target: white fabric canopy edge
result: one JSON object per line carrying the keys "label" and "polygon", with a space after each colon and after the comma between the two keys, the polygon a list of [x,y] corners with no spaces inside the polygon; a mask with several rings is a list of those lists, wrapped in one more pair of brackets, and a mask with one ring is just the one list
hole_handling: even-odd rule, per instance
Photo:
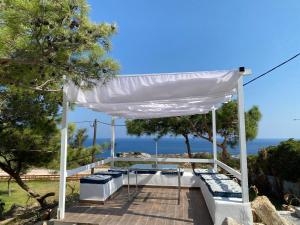
{"label": "white fabric canopy edge", "polygon": [[68,101],[76,104],[79,106],[106,113],[115,116],[129,118],[133,119],[138,118],[151,118],[175,116],[179,116],[208,113],[213,107],[218,108],[223,103],[230,101],[232,96],[236,94],[237,80],[243,75],[237,70],[224,70],[220,71],[209,71],[174,73],[131,75],[118,76],[112,79],[104,85],[99,82],[89,90],[82,89],[69,81],[64,87],[64,91]]}

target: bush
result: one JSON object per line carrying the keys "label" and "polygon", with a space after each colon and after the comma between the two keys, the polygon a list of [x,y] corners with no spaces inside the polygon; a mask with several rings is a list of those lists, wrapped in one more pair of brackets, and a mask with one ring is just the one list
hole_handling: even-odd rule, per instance
{"label": "bush", "polygon": [[[249,178],[250,184],[255,185],[258,189],[260,194],[266,195],[283,203],[284,191],[283,185],[283,181],[297,182],[300,181],[300,142],[293,139],[289,139],[289,140],[281,142],[278,146],[270,146],[264,149],[260,150],[257,156],[249,156],[248,158]],[[274,183],[270,183],[268,176],[274,176]]]}
{"label": "bush", "polygon": [[256,162],[262,171],[267,175],[275,176],[283,180],[291,181],[292,182],[296,182],[300,180],[300,142],[293,139],[289,139],[289,140],[281,142],[278,146],[271,146],[259,152],[259,154]]}

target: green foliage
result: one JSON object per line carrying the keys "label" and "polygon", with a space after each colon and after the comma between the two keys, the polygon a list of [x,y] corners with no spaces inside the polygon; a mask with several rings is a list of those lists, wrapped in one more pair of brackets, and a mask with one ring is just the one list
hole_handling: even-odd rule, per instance
{"label": "green foliage", "polygon": [[[221,108],[216,111],[217,129],[217,133],[223,138],[224,144],[228,144],[232,147],[236,146],[238,142],[238,118],[237,101],[231,101],[231,102],[224,104]],[[257,106],[253,106],[249,111],[245,112],[245,119],[246,135],[247,141],[255,139],[257,135],[259,122],[262,116]],[[209,130],[211,127],[209,125]]]}
{"label": "green foliage", "polygon": [[280,178],[281,180],[285,180],[293,182],[297,182],[300,181],[300,173],[297,171],[300,171],[300,141],[295,140],[290,138],[289,140],[281,142],[280,145],[267,147],[267,148],[260,151],[257,157],[254,162],[254,168],[257,170],[253,172],[258,172],[259,170],[266,175],[274,176]]}
{"label": "green foliage", "polygon": [[[106,82],[118,72],[119,68],[118,64],[106,55],[111,49],[110,39],[116,31],[116,25],[106,23],[96,24],[90,21],[88,15],[88,6],[85,0],[0,0],[0,7],[0,135],[1,144],[0,151],[0,168],[12,176],[21,188],[28,192],[30,196],[37,199],[42,206],[44,199],[21,180],[20,175],[26,172],[30,167],[41,166],[57,165],[59,152],[59,133],[57,127],[60,116],[59,106],[62,101],[61,89],[65,79],[70,80],[83,87],[90,87],[95,81]],[[76,156],[86,156],[92,151],[97,152],[97,149],[88,150],[82,147],[85,137],[85,130],[80,130],[77,136],[71,143],[70,154]]]}
{"label": "green foliage", "polygon": [[[202,114],[190,116],[175,117],[154,119],[138,120],[127,120],[126,123],[128,134],[141,136],[142,135],[154,135],[160,137],[168,134],[175,136],[181,135],[186,138],[190,135],[204,139],[208,141],[212,142],[212,115],[211,114]],[[226,104],[216,111],[217,129],[217,134],[222,137],[222,141],[218,143],[218,147],[222,148],[223,152],[223,156],[227,154],[227,145],[236,146],[238,139],[238,129],[237,106],[237,101],[233,101]],[[246,123],[246,130],[247,140],[252,140],[257,136],[258,128],[258,124],[261,118],[261,114],[257,106],[255,106],[245,113]]]}
{"label": "green foliage", "polygon": [[161,137],[168,134],[171,135],[175,136],[182,135],[188,135],[190,132],[189,128],[190,122],[190,117],[171,117],[167,118],[160,118],[150,119],[142,120],[144,119],[131,120],[127,120],[126,123],[128,134],[133,135],[141,136],[142,135],[154,135],[158,137]]}
{"label": "green foliage", "polygon": [[93,84],[93,80],[99,80],[104,82],[116,74],[119,68],[118,64],[108,57],[106,53],[111,50],[111,44],[110,39],[116,31],[116,25],[107,23],[95,24],[90,21],[88,16],[89,8],[85,0],[62,0],[58,1],[46,0],[2,0],[0,11],[0,80],[2,85],[24,87],[31,88],[35,90],[59,90],[64,82],[63,77],[66,76],[68,80],[73,80],[78,86],[83,80],[85,86],[89,86]]}
{"label": "green foliage", "polygon": [[29,90],[11,89],[3,89],[0,93],[5,93],[6,99],[1,108],[0,113],[0,137],[1,141],[0,154],[0,168],[9,173],[19,174],[25,172],[29,167],[38,166],[46,166],[51,160],[58,150],[58,145],[59,141],[58,137],[59,133],[55,121],[55,117],[57,116],[58,106],[56,102],[58,97],[52,93],[42,94]]}
{"label": "green foliage", "polygon": [[[97,154],[101,153],[103,149],[107,147],[107,144],[105,143],[101,145],[91,146],[87,148],[83,146],[88,137],[87,130],[88,129],[78,129],[76,132],[76,125],[74,124],[69,124],[68,131],[68,167],[69,169],[74,168],[88,164],[92,163],[92,158],[93,154]],[[58,154],[57,162],[58,163],[54,164],[57,169],[59,165],[58,161],[59,157],[59,155]]]}
{"label": "green foliage", "polygon": [[72,131],[69,128],[70,133],[69,134],[69,142],[68,142],[71,148],[82,148],[84,147],[84,143],[87,139],[88,138],[87,129],[83,128],[82,129],[78,129],[76,135],[73,135]]}

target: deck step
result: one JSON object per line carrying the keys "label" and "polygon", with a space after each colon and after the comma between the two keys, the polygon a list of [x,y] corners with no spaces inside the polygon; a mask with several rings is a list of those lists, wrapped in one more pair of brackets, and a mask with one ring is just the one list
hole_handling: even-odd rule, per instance
{"label": "deck step", "polygon": [[98,223],[82,223],[70,222],[58,220],[51,220],[49,224],[50,225],[98,225]]}

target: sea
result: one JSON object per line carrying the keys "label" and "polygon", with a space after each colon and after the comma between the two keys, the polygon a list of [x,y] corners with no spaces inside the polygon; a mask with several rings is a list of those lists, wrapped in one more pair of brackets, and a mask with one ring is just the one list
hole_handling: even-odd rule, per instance
{"label": "sea", "polygon": [[[144,152],[153,155],[155,155],[156,144],[154,139],[146,137],[139,137],[135,138],[117,138],[115,141],[115,153],[126,152]],[[157,146],[158,154],[181,154],[186,153],[186,147],[185,142],[183,138],[179,138],[165,137],[167,138],[162,138],[157,142]],[[247,153],[250,155],[254,155],[258,153],[258,151],[266,147],[271,146],[277,145],[281,142],[288,139],[254,139],[254,140],[247,142]],[[207,152],[212,153],[212,143],[198,138],[191,138],[190,140],[191,148],[193,153],[202,152]],[[234,156],[239,156],[239,146],[232,148],[228,146],[229,152]],[[102,153],[97,156],[98,157],[105,158],[110,156],[110,149],[104,149]],[[110,139],[106,138],[97,139],[97,144],[110,143]],[[85,144],[86,148],[87,147],[92,145],[92,139],[88,139]]]}

